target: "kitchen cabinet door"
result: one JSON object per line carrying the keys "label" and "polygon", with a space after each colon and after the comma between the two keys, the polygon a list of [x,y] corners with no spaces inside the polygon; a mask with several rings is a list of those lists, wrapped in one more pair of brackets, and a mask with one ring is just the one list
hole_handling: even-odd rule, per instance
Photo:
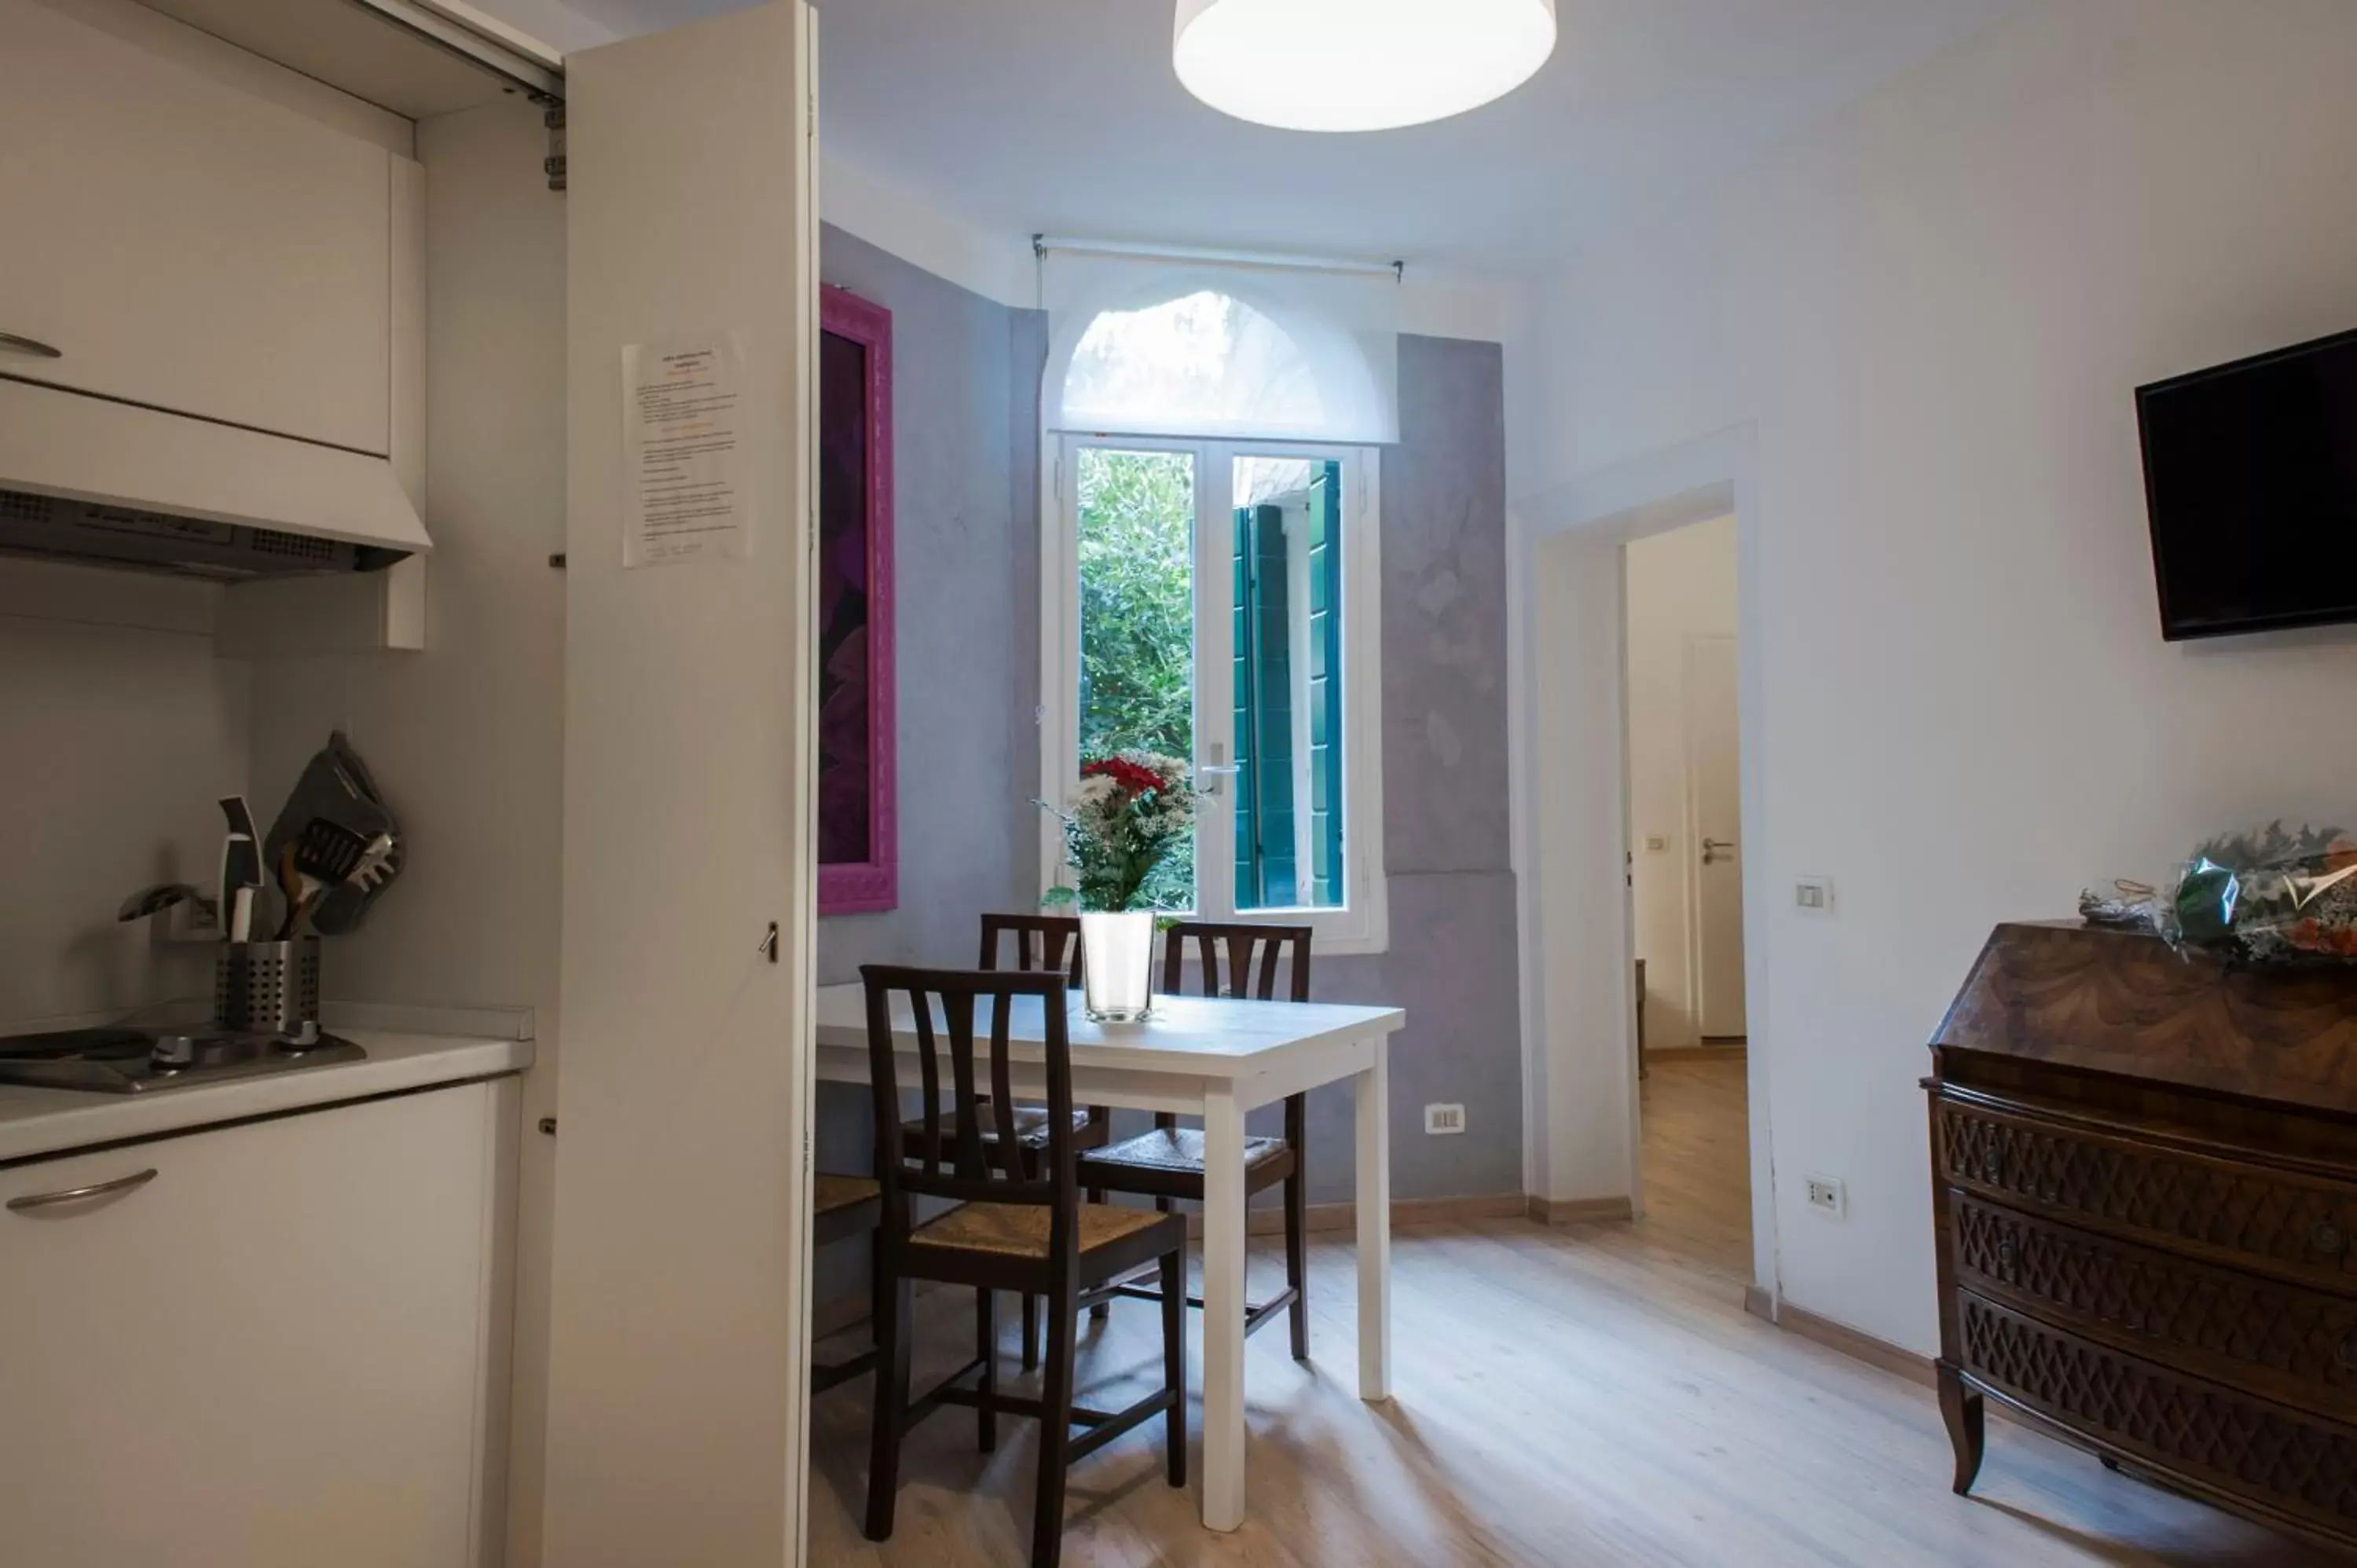
{"label": "kitchen cabinet door", "polygon": [[476,1084],[182,1136],[0,1171],[0,1204],[115,1181],[126,1186],[81,1200],[0,1212],[0,1562],[30,1565],[163,1565],[186,1568],[467,1568],[479,1563],[490,1370],[495,1085]]}
{"label": "kitchen cabinet door", "polygon": [[205,67],[204,50],[152,48],[186,31],[155,17],[135,30],[107,27],[104,0],[0,0],[0,204],[8,233],[0,249],[0,332],[54,348],[57,358],[0,343],[0,373],[381,456],[391,449],[394,201],[393,156],[372,144],[247,91]]}

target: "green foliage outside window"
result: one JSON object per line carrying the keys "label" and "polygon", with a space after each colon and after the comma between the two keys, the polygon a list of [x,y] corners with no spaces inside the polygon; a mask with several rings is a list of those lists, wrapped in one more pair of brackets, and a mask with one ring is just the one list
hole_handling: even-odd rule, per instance
{"label": "green foliage outside window", "polygon": [[[1078,453],[1079,567],[1082,610],[1080,751],[1084,757],[1140,751],[1193,758],[1194,478],[1191,456],[1182,453],[1127,452],[1086,448]],[[1193,905],[1194,844],[1191,837],[1173,849],[1148,883],[1148,902],[1156,908],[1186,909]]]}

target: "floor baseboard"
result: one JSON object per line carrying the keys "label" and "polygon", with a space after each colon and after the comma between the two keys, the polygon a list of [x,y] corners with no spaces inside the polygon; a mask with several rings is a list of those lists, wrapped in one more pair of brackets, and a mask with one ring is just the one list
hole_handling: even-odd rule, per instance
{"label": "floor baseboard", "polygon": [[1634,1218],[1632,1201],[1627,1197],[1562,1200],[1550,1200],[1531,1195],[1527,1199],[1523,1211],[1530,1220],[1543,1225],[1560,1226],[1587,1223],[1631,1221]]}
{"label": "floor baseboard", "polygon": [[1748,1059],[1748,1047],[1744,1043],[1731,1042],[1724,1045],[1703,1044],[1694,1046],[1647,1047],[1643,1054],[1647,1064],[1694,1061],[1735,1061]]}
{"label": "floor baseboard", "polygon": [[1789,1303],[1778,1305],[1770,1293],[1757,1284],[1746,1287],[1743,1305],[1749,1314],[1848,1357],[1928,1388],[1935,1385],[1933,1360]]}

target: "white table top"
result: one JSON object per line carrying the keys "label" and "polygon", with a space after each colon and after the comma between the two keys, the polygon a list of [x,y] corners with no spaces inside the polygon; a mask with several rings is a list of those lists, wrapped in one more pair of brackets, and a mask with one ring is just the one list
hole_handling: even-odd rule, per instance
{"label": "white table top", "polygon": [[[1079,992],[1069,993],[1068,1030],[1074,1067],[1185,1074],[1211,1078],[1251,1076],[1265,1069],[1273,1057],[1294,1050],[1396,1031],[1406,1022],[1404,1010],[1391,1007],[1188,996],[1157,996],[1153,1016],[1142,1024],[1099,1024],[1087,1019]],[[822,1047],[865,1048],[867,1043],[863,985],[822,986],[816,993],[816,1039]],[[1039,1060],[1044,1030],[1039,1000],[1018,997],[1009,1029],[1010,1060]],[[895,995],[895,1031],[913,1043],[916,1034],[906,995]],[[991,1024],[991,1004],[977,1004],[974,1028],[977,1043],[987,1050]]]}

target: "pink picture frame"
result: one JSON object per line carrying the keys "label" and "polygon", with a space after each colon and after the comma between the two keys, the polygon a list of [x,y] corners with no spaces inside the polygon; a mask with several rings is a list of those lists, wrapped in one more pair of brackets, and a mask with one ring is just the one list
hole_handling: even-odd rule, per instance
{"label": "pink picture frame", "polygon": [[820,701],[818,725],[818,913],[823,917],[892,910],[898,904],[896,679],[894,631],[892,326],[890,311],[845,290],[827,285],[821,292],[818,604]]}

